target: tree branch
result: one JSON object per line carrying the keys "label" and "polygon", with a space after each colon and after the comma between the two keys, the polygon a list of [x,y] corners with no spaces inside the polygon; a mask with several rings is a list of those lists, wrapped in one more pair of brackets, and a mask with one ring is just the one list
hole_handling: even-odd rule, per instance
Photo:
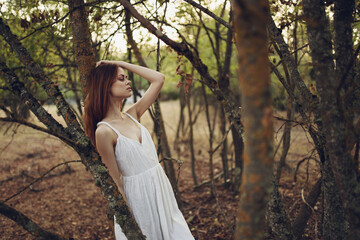
{"label": "tree branch", "polygon": [[162,40],[166,44],[180,54],[185,56],[192,64],[196,68],[200,75],[204,78],[204,82],[214,94],[223,105],[227,115],[230,121],[234,123],[234,126],[239,133],[242,134],[242,126],[240,122],[240,112],[238,108],[229,98],[229,96],[224,94],[219,88],[217,83],[212,76],[208,73],[208,67],[204,64],[202,62],[198,55],[190,50],[187,45],[183,43],[179,43],[172,40],[158,29],[154,26],[146,19],[132,6],[128,0],[118,0],[125,8],[128,11],[141,23],[143,27],[147,28],[150,32]]}
{"label": "tree branch", "polygon": [[62,94],[57,85],[48,78],[43,70],[33,59],[30,55],[28,51],[26,50],[18,39],[11,31],[7,24],[3,22],[3,18],[0,18],[0,34],[4,39],[11,47],[14,51],[21,62],[24,64],[31,75],[42,87],[53,102],[57,107],[63,118],[67,124],[71,129],[70,133],[72,132],[76,133],[72,137],[77,141],[80,136],[75,130],[81,129],[79,122],[77,120],[75,115],[64,98]]}
{"label": "tree branch", "polygon": [[230,29],[232,29],[231,25],[225,21],[221,18],[217,16],[212,12],[206,8],[199,4],[194,1],[190,0],[182,0],[197,8],[220,23],[226,27]]}
{"label": "tree branch", "polygon": [[33,221],[25,215],[13,208],[9,206],[2,202],[0,202],[0,213],[8,218],[12,220],[21,226],[31,234],[38,239],[46,240],[50,239],[55,240],[63,240],[67,239],[69,240],[69,238],[65,238],[58,235],[54,233],[49,232],[43,229]]}
{"label": "tree branch", "polygon": [[40,181],[47,175],[52,171],[58,167],[69,163],[80,162],[82,161],[80,160],[71,160],[73,161],[69,161],[58,164],[55,166],[51,168],[43,174],[38,178],[37,178],[32,182],[26,186],[16,193],[2,201],[0,202],[3,203],[4,203],[8,201],[16,196],[20,194],[30,187],[36,183]]}
{"label": "tree branch", "polygon": [[[2,117],[1,116],[0,121],[7,122],[15,122],[23,125],[29,127],[33,128],[33,129],[41,131],[54,136],[58,138],[64,142],[70,144],[68,143],[74,144],[74,142],[70,139],[66,138],[62,135],[50,130],[39,126],[35,124],[29,122],[25,120],[16,118],[13,116],[11,117]],[[13,115],[12,112],[11,114]]]}
{"label": "tree branch", "polygon": [[42,123],[48,128],[50,132],[52,132],[57,135],[62,136],[61,139],[65,142],[71,145],[73,143],[70,139],[72,138],[65,128],[60,124],[40,105],[39,101],[30,94],[22,82],[20,82],[18,78],[13,71],[8,68],[4,62],[0,62],[0,72],[9,86],[12,92],[16,95],[20,97],[20,98],[29,108]]}

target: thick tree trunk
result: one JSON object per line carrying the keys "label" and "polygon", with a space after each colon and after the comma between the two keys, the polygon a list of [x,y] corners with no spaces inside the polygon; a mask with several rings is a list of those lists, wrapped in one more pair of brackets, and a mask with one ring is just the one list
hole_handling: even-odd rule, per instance
{"label": "thick tree trunk", "polygon": [[[352,26],[353,20],[352,15],[354,10],[355,0],[337,0],[334,4],[334,45],[336,65],[336,80],[338,84],[337,89],[339,99],[336,101],[340,101],[341,93],[342,88],[346,92],[350,89],[355,77],[355,72],[353,66],[354,57],[353,56],[353,33]],[[346,130],[347,150],[351,151],[356,141],[356,139],[353,122],[354,120],[354,106],[355,98],[354,94],[352,94],[345,96],[342,103],[344,107],[339,107],[344,113],[345,126]]]}
{"label": "thick tree trunk", "polygon": [[271,237],[277,240],[291,240],[295,239],[291,226],[290,221],[285,210],[280,193],[279,192],[277,182],[273,181],[274,188],[268,205],[267,214],[267,224],[270,231],[269,232]]}
{"label": "thick tree trunk", "polygon": [[357,171],[355,167],[346,145],[346,122],[339,96],[338,82],[336,79],[332,51],[331,35],[328,21],[326,17],[324,3],[320,0],[303,0],[304,14],[307,20],[306,22],[309,41],[315,74],[317,88],[320,98],[320,107],[323,124],[326,128],[325,134],[326,140],[326,144],[329,154],[331,165],[339,192],[344,204],[350,229],[350,238],[355,239],[360,239],[360,185],[357,181]]}
{"label": "thick tree trunk", "polygon": [[323,240],[342,239],[346,239],[347,235],[346,226],[346,219],[344,207],[337,188],[334,177],[329,158],[329,156],[323,156],[327,159],[321,164],[322,178],[323,207],[322,233]]}
{"label": "thick tree trunk", "polygon": [[84,4],[84,0],[68,0],[68,4],[70,13],[71,24],[73,39],[74,50],[77,64],[80,76],[80,81],[82,88],[83,98],[85,99],[87,92],[87,85],[91,70],[95,67],[95,57],[93,48],[91,42],[91,35],[88,24],[87,19],[87,14],[84,7],[82,5]]}
{"label": "thick tree trunk", "polygon": [[270,91],[270,82],[268,52],[268,45],[266,29],[266,24],[269,18],[269,9],[268,2],[264,0],[252,1],[240,1],[233,1],[235,31],[237,34],[236,41],[238,52],[239,69],[238,69],[240,88],[242,96],[243,112],[245,136],[244,165],[243,181],[240,192],[241,193],[239,207],[236,218],[236,224],[235,239],[264,239],[265,213],[272,189],[272,175],[273,153],[272,145],[273,137],[272,110],[272,103]]}

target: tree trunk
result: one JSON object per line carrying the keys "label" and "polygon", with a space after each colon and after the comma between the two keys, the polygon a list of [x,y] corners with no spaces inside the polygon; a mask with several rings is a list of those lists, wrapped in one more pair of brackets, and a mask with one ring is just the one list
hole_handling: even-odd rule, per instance
{"label": "tree trunk", "polygon": [[[87,140],[86,144],[82,144],[75,148],[84,163],[94,176],[96,185],[100,187],[103,195],[108,199],[110,206],[114,212],[117,222],[121,227],[125,235],[130,239],[145,239],[132,215],[123,198],[119,192],[116,185],[108,173],[106,167],[100,162],[100,158],[91,143]],[[86,88],[90,73],[95,65],[95,58],[91,42],[91,37],[86,15],[85,12],[83,0],[69,0],[68,3],[71,14],[70,14],[76,60],[79,70],[83,93],[83,97],[85,97],[87,92]]]}
{"label": "tree trunk", "polygon": [[269,228],[269,232],[271,237],[277,240],[291,240],[295,239],[291,226],[290,221],[285,210],[282,200],[281,196],[278,190],[278,184],[273,180],[274,188],[268,205],[267,214],[267,224]]}
{"label": "tree trunk", "polygon": [[272,179],[273,150],[272,147],[273,135],[272,112],[272,103],[270,91],[270,82],[268,52],[268,45],[266,29],[266,24],[269,17],[269,9],[268,2],[264,0],[252,1],[237,1],[233,1],[234,18],[239,66],[238,70],[241,95],[244,112],[243,114],[245,135],[244,164],[243,182],[241,186],[239,208],[236,217],[236,224],[235,239],[264,239],[265,215],[266,208],[272,189],[271,183]]}
{"label": "tree trunk", "polygon": [[191,94],[191,86],[190,86],[187,94],[186,101],[188,113],[189,128],[190,128],[189,136],[189,140],[191,159],[191,168],[194,185],[194,186],[198,185],[198,183],[196,173],[196,166],[195,164],[196,160],[194,146],[194,141],[193,136],[194,138],[193,129],[193,123],[192,111],[190,102]]}
{"label": "tree trunk", "polygon": [[291,122],[293,114],[292,99],[289,97],[288,96],[287,103],[287,108],[286,106],[287,114],[287,119],[290,121],[286,121],[283,135],[283,148],[279,163],[276,174],[276,182],[279,183],[281,177],[281,173],[283,168],[286,164],[286,157],[288,153],[290,147],[291,131],[292,125],[291,127]]}
{"label": "tree trunk", "polygon": [[233,126],[231,128],[232,136],[234,144],[235,160],[234,179],[234,185],[233,189],[235,195],[239,194],[240,187],[242,182],[243,164],[243,160],[244,144],[243,139],[236,130]]}
{"label": "tree trunk", "polygon": [[[319,0],[303,0],[304,14],[308,20],[306,22],[309,41],[313,63],[317,88],[320,98],[320,107],[323,124],[326,128],[325,134],[328,153],[337,187],[344,204],[350,229],[350,239],[360,239],[360,204],[360,185],[357,181],[357,173],[351,155],[347,149],[346,127],[346,123],[344,111],[339,95],[340,95],[339,82],[336,78],[333,59],[330,28],[327,20],[323,1]],[[341,3],[347,5],[348,1]]]}
{"label": "tree trunk", "polygon": [[214,183],[213,163],[213,153],[214,155],[213,148],[213,129],[211,125],[209,110],[209,106],[206,94],[206,92],[204,84],[202,84],[201,89],[202,87],[202,92],[204,100],[205,110],[206,117],[209,133],[209,151],[208,149],[209,155],[209,169],[210,189],[210,196],[211,198],[215,196]]}
{"label": "tree trunk", "polygon": [[[228,162],[228,155],[227,157],[228,151],[227,142],[227,138],[225,138],[223,143],[222,144],[221,153],[220,153],[222,161],[222,163],[224,174],[224,184],[225,188],[228,188],[230,185],[229,169]],[[220,129],[222,136],[225,136],[226,132],[226,117],[225,112],[223,108],[220,108]]]}
{"label": "tree trunk", "polygon": [[309,219],[313,212],[313,208],[315,205],[321,192],[322,179],[319,179],[314,185],[305,200],[307,202],[305,203],[303,202],[297,215],[295,219],[292,224],[292,227],[294,235],[297,240],[301,240],[304,232],[304,230]]}
{"label": "tree trunk", "polygon": [[[353,31],[352,29],[353,19],[352,15],[354,10],[355,0],[338,0],[334,2],[334,45],[336,65],[336,77],[338,85],[337,89],[339,96],[342,87],[346,93],[350,88],[355,79],[355,72],[353,66],[354,59],[353,54]],[[354,122],[354,107],[355,97],[353,93],[344,97],[342,104],[343,104],[342,110],[344,113],[346,140],[347,151],[351,151],[356,141],[356,139],[353,122]]]}

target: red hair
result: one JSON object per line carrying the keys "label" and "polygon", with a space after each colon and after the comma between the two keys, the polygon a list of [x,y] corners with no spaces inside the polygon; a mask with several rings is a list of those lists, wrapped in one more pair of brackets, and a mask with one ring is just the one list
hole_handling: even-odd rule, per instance
{"label": "red hair", "polygon": [[85,133],[91,140],[95,147],[96,145],[95,136],[95,132],[97,125],[105,116],[108,110],[109,106],[109,101],[110,89],[117,76],[118,72],[118,66],[115,64],[103,63],[96,67],[92,72],[90,76],[90,81],[88,85],[88,94],[84,102],[84,112],[83,119],[85,127]]}

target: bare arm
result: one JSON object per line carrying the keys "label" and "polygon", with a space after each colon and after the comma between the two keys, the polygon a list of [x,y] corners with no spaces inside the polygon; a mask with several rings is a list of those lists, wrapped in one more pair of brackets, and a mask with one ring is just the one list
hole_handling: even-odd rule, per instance
{"label": "bare arm", "polygon": [[110,175],[113,179],[117,185],[120,192],[124,198],[127,203],[127,201],[123,191],[123,187],[121,175],[117,165],[113,146],[114,140],[115,139],[110,136],[114,136],[114,132],[106,126],[104,126],[100,125],[97,129],[95,133],[96,143],[96,147],[101,157],[102,162],[105,164],[108,169]]}
{"label": "bare arm", "polygon": [[107,62],[115,64],[132,72],[144,78],[151,83],[149,87],[141,99],[131,107],[129,109],[127,112],[139,119],[143,114],[151,105],[156,99],[160,92],[164,82],[165,78],[164,74],[161,73],[152,69],[136,65],[121,61],[100,61],[105,63]]}

